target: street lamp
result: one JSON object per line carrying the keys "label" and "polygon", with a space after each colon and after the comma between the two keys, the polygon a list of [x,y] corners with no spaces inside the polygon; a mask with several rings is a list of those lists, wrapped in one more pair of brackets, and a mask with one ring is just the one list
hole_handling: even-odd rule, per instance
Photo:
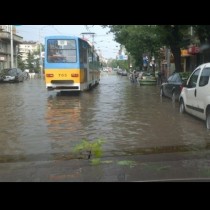
{"label": "street lamp", "polygon": [[11,38],[10,36],[11,46],[11,68],[13,68],[13,25],[10,25],[10,34]]}
{"label": "street lamp", "polygon": [[42,53],[41,38],[41,31],[45,28],[49,26],[53,26],[51,25],[46,25],[42,27],[39,29],[39,49],[40,53],[39,51],[40,55],[40,61],[41,75],[41,79],[43,79],[43,66],[42,57],[41,53]]}

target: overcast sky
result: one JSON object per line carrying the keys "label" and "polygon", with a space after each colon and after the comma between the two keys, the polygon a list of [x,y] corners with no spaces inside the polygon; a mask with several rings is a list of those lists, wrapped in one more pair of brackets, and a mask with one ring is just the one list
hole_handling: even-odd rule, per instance
{"label": "overcast sky", "polygon": [[109,33],[109,34],[106,33],[110,30],[106,28],[104,30],[101,26],[97,25],[91,26],[93,25],[88,25],[88,28],[84,25],[23,25],[19,26],[16,26],[17,34],[21,36],[22,36],[24,41],[41,41],[44,45],[44,37],[50,35],[71,35],[78,36],[82,37],[81,33],[85,33],[89,32],[94,33],[94,38],[90,35],[85,35],[85,37],[89,39],[92,43],[93,40],[96,48],[96,49],[100,49],[102,54],[105,58],[116,58],[119,48],[119,44],[114,41],[114,39],[113,34]]}

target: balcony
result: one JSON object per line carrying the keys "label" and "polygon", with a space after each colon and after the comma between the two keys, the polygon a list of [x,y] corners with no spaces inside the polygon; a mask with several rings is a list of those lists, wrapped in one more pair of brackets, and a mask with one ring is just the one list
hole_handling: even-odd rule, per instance
{"label": "balcony", "polygon": [[[9,32],[1,31],[0,34],[0,39],[4,40],[8,40],[9,41],[11,37],[11,34]],[[13,41],[18,43],[22,43],[23,41],[23,37],[19,36],[15,34],[13,34]]]}

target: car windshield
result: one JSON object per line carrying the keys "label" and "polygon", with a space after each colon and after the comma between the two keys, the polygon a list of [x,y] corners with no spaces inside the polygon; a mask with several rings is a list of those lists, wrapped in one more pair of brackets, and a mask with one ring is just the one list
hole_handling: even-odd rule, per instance
{"label": "car windshield", "polygon": [[6,69],[2,70],[2,73],[5,75],[12,76],[16,76],[17,74],[17,69]]}

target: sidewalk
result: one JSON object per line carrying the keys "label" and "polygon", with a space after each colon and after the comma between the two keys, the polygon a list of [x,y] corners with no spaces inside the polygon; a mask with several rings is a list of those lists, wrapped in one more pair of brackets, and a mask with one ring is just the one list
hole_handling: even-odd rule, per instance
{"label": "sidewalk", "polygon": [[176,153],[164,154],[166,153],[161,154],[125,156],[111,157],[101,158],[99,165],[93,165],[90,160],[78,159],[66,159],[48,161],[35,161],[0,163],[0,181],[3,182],[74,182],[126,182],[157,181],[195,181],[209,181],[210,173],[210,163],[208,159],[203,159],[200,155],[197,156],[190,154],[184,152],[177,155]]}

